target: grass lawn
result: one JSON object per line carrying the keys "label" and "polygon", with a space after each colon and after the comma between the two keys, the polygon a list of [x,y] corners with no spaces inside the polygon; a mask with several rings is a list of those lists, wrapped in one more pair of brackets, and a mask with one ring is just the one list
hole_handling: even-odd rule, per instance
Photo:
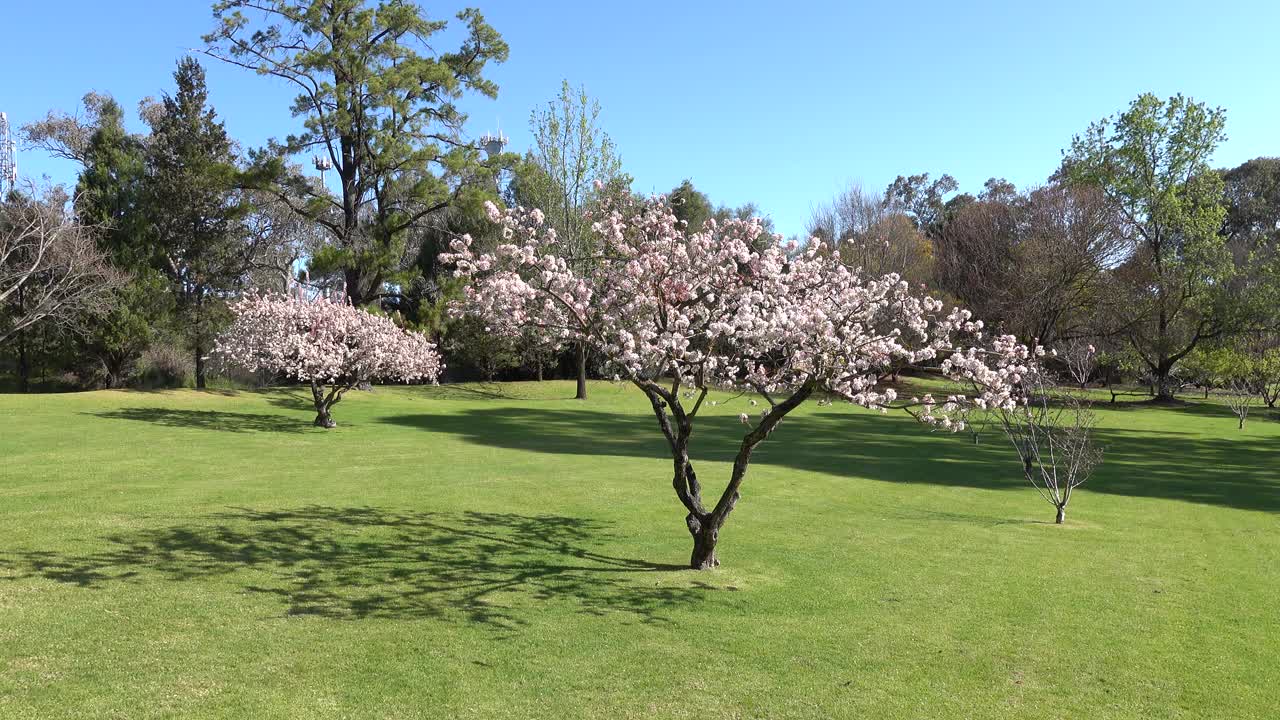
{"label": "grass lawn", "polygon": [[[691,544],[669,481],[670,461],[643,396],[624,386],[594,383],[588,402],[570,401],[571,384],[550,383],[386,389],[352,394],[334,410],[339,429],[317,430],[302,392],[110,392],[0,398],[0,718],[1137,718],[1274,718],[1280,700],[1280,421],[1258,413],[1241,432],[1225,408],[1209,403],[1157,409],[1136,403],[1101,410],[1100,436],[1109,454],[1096,479],[1075,496],[1065,526],[1052,525],[1053,509],[1024,484],[1002,438],[991,434],[980,444],[848,407],[803,407],[758,450],[741,502],[722,534],[720,570],[684,571]],[[744,401],[707,408],[694,438],[699,477],[711,488],[726,480]]]}

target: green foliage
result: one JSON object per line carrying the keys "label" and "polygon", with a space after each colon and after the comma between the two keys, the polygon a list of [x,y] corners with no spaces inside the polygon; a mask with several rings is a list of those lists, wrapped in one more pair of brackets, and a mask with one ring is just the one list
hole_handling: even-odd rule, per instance
{"label": "green foliage", "polygon": [[204,70],[193,58],[183,58],[175,71],[176,93],[163,96],[162,109],[152,121],[152,134],[147,147],[147,173],[143,184],[144,204],[153,229],[160,265],[156,268],[167,275],[174,292],[186,342],[194,352],[197,388],[205,386],[204,357],[211,349],[216,335],[229,319],[222,294],[237,288],[250,265],[243,221],[251,208],[238,190],[244,184],[230,140],[209,104]]}
{"label": "green foliage", "polygon": [[122,388],[130,378],[142,353],[167,333],[175,310],[175,299],[168,280],[157,271],[141,267],[129,283],[114,291],[109,311],[104,314],[81,318],[76,336],[77,355],[80,359],[79,373],[86,384]]}
{"label": "green foliage", "polygon": [[594,245],[594,239],[583,213],[606,193],[628,188],[632,179],[621,170],[621,160],[611,139],[599,124],[600,104],[581,87],[575,90],[565,79],[556,98],[531,113],[530,125],[534,146],[517,171],[514,198],[520,206],[540,208],[560,237],[568,257],[576,262],[586,262]]}
{"label": "green foliage", "polygon": [[958,183],[951,175],[945,174],[931,182],[927,173],[908,176],[898,176],[887,188],[884,195],[884,204],[895,212],[906,214],[911,217],[920,231],[930,238],[936,237],[942,226],[948,210],[948,201],[944,198],[958,188]]}
{"label": "green foliage", "polygon": [[1116,274],[1119,284],[1120,328],[1158,381],[1162,395],[1169,392],[1168,380],[1174,366],[1203,340],[1214,338],[1231,329],[1234,299],[1226,290],[1234,266],[1220,231],[1225,214],[1222,179],[1208,164],[1214,150],[1224,139],[1225,112],[1177,95],[1164,102],[1146,93],[1136,99],[1126,111],[1092,124],[1085,133],[1074,138],[1060,174],[1070,182],[1100,189],[1118,211],[1137,247]]}
{"label": "green foliage", "polygon": [[671,191],[668,198],[676,217],[685,222],[688,229],[694,231],[701,229],[705,222],[713,216],[713,207],[707,196],[695,188],[689,179],[685,179],[681,184]]}
{"label": "green foliage", "polygon": [[83,222],[100,226],[102,230],[101,247],[118,267],[128,269],[139,267],[159,267],[161,260],[151,236],[145,203],[146,153],[144,139],[128,132],[123,126],[123,112],[115,101],[108,98],[101,103],[96,130],[91,135],[84,153],[84,163],[76,189],[76,212]]}
{"label": "green foliage", "polygon": [[495,98],[498,86],[483,75],[487,63],[506,61],[508,46],[477,10],[469,9],[456,15],[464,29],[460,46],[452,52],[435,51],[436,36],[447,28],[447,22],[428,19],[418,4],[402,0],[371,3],[364,0],[221,0],[212,7],[219,24],[205,37],[209,53],[233,64],[284,80],[299,91],[291,108],[305,128],[257,157],[261,165],[279,164],[279,157],[317,152],[331,162],[340,187],[336,197],[296,176],[283,179],[294,195],[306,199],[294,208],[329,231],[334,247],[315,256],[312,272],[342,272],[351,301],[363,306],[382,297],[387,283],[402,284],[413,258],[406,237],[422,220],[470,194],[491,192],[498,163],[482,161],[479,148],[461,139],[465,116],[456,103],[466,92]]}
{"label": "green foliage", "polygon": [[464,376],[477,377],[486,381],[492,381],[503,371],[519,367],[522,359],[515,341],[510,338],[493,333],[481,320],[470,315],[450,323],[444,336],[442,344],[446,365],[451,368],[462,371]]}

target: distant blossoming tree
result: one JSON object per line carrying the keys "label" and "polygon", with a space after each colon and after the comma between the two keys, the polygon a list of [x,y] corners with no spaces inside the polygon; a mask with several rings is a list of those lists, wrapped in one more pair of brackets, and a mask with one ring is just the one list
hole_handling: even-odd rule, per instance
{"label": "distant blossoming tree", "polygon": [[[534,331],[553,343],[584,343],[594,349],[617,376],[637,386],[649,400],[674,461],[673,487],[686,512],[685,522],[694,542],[690,565],[697,570],[716,566],[719,532],[738,501],[752,455],[786,415],[813,396],[825,401],[835,398],[882,411],[899,407],[924,422],[948,429],[962,429],[965,404],[1015,408],[1018,379],[1036,353],[1006,337],[987,347],[960,349],[960,339],[981,340],[981,325],[962,310],[945,311],[937,299],[913,296],[896,274],[869,280],[816,244],[801,251],[783,247],[754,220],[709,221],[696,232],[684,226],[661,197],[645,201],[626,196],[607,204],[592,220],[600,241],[590,275],[576,272],[554,229],[547,227],[540,210],[487,208],[506,240],[491,253],[475,253],[467,236],[455,241],[447,261],[455,264],[457,275],[469,279],[464,304],[455,311],[480,315],[494,331],[513,336]],[[753,393],[764,401],[759,416],[738,416],[746,426],[727,486],[709,505],[689,458],[693,424],[711,388],[729,386]],[[886,366],[937,360],[946,374],[978,383],[983,390],[973,398],[899,400],[892,389],[878,389],[876,380]]]}
{"label": "distant blossoming tree", "polygon": [[420,334],[404,330],[389,319],[366,312],[345,303],[324,298],[310,299],[290,294],[248,294],[231,306],[235,321],[218,340],[215,353],[223,359],[251,371],[266,370],[310,384],[317,415],[315,425],[326,428],[336,427],[330,409],[356,384],[378,379],[434,382],[443,366],[434,344]]}

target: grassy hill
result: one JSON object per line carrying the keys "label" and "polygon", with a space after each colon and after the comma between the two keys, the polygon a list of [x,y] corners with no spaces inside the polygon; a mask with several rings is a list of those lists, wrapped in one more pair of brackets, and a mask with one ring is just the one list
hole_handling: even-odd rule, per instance
{"label": "grassy hill", "polygon": [[[350,395],[334,412],[340,428],[319,431],[302,392],[104,392],[0,398],[0,718],[823,718],[1265,718],[1280,702],[1280,422],[1260,415],[1238,432],[1235,418],[1217,404],[1100,406],[1100,435],[1108,456],[1096,479],[1075,496],[1065,526],[1052,525],[1053,509],[1024,484],[1001,436],[946,435],[849,407],[803,407],[758,451],[740,503],[722,535],[720,570],[701,573],[681,569],[691,548],[661,439],[644,398],[625,386],[594,383],[588,402],[572,402],[569,383],[385,388]],[[699,477],[713,489],[726,480],[743,400],[708,407],[693,440]]]}

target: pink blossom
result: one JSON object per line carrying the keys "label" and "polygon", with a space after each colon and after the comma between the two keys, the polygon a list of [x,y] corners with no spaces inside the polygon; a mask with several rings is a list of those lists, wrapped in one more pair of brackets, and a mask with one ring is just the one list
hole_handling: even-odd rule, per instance
{"label": "pink blossom", "polygon": [[319,424],[331,425],[327,411],[353,385],[376,379],[434,382],[443,366],[434,344],[420,334],[401,329],[391,320],[327,298],[311,299],[268,293],[247,295],[230,305],[235,320],[217,341],[214,356],[250,371],[262,370],[310,384],[316,397]]}

